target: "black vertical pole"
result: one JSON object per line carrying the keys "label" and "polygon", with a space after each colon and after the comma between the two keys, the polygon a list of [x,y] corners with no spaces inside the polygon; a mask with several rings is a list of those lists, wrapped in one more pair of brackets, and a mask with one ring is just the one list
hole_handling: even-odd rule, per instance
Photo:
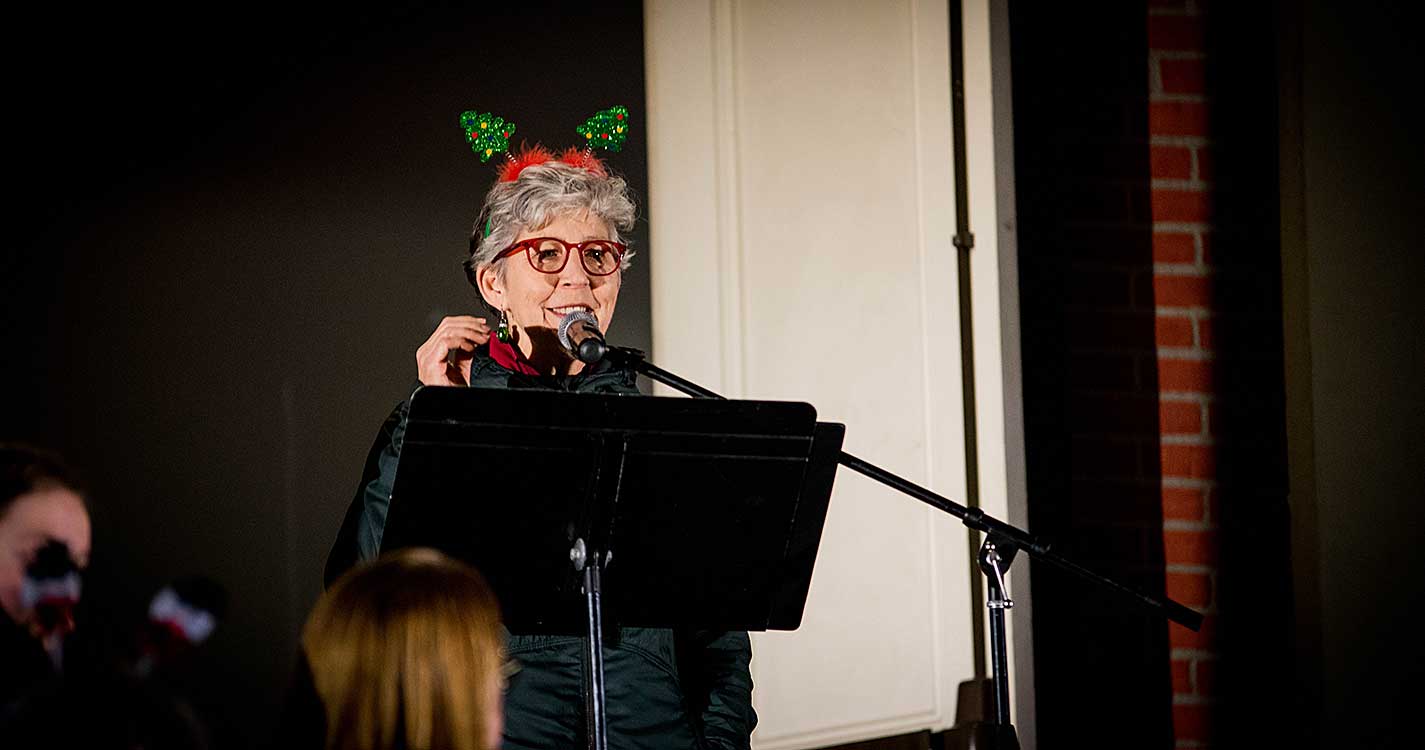
{"label": "black vertical pole", "polygon": [[1007,636],[1003,606],[995,606],[996,603],[1002,604],[1004,600],[1004,593],[995,579],[991,576],[988,581],[990,633],[992,660],[992,676],[995,689],[995,723],[1004,726],[1011,725],[1009,689],[1008,685]]}
{"label": "black vertical pole", "polygon": [[995,750],[1018,750],[1017,735],[1012,725],[1007,650],[1007,633],[1005,611],[1014,605],[1008,597],[1005,584],[1005,576],[1017,552],[1013,543],[992,532],[977,553],[977,568],[985,577],[989,593],[986,604],[989,610],[989,625],[991,648],[994,709],[993,734],[987,745]]}
{"label": "black vertical pole", "polygon": [[587,709],[588,746],[594,750],[606,750],[608,746],[606,727],[606,705],[602,640],[601,584],[600,578],[601,556],[598,552],[593,552],[584,563],[584,585],[587,605],[589,665],[590,673]]}
{"label": "black vertical pole", "polygon": [[[965,506],[972,509],[979,509],[976,389],[975,385],[973,319],[970,273],[970,252],[975,242],[969,223],[966,153],[963,46],[963,24],[961,0],[950,0],[949,9],[954,179],[956,232],[952,241],[957,250],[957,265],[963,408],[966,481]],[[973,647],[975,678],[985,678],[985,628],[980,612],[985,600],[977,560],[981,540],[979,531],[967,529],[970,564],[970,587]]]}

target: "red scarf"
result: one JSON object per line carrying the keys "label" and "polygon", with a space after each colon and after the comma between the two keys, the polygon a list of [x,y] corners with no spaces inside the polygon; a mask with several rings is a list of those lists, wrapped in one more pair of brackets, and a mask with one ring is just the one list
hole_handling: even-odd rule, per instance
{"label": "red scarf", "polygon": [[495,362],[506,369],[522,374],[536,376],[540,375],[539,371],[534,368],[515,347],[508,343],[501,341],[492,335],[489,340],[489,352]]}

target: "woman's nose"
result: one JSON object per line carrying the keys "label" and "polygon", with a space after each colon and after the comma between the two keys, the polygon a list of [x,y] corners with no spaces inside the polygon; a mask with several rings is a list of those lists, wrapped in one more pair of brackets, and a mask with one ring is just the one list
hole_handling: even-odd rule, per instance
{"label": "woman's nose", "polygon": [[572,254],[564,268],[559,274],[559,284],[566,286],[591,286],[591,279],[582,265],[581,259],[576,254]]}

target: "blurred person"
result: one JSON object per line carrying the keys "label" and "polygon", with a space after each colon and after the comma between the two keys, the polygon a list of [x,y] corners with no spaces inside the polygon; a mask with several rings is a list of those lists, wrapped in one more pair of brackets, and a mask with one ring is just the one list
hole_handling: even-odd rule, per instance
{"label": "blurred person", "polygon": [[[303,629],[301,641],[312,689],[319,701],[325,738],[321,746],[333,750],[491,750],[499,747],[502,727],[503,637],[497,600],[481,575],[468,565],[429,549],[411,548],[388,554],[348,571],[318,600]],[[287,735],[280,744],[297,747],[297,737]]]}
{"label": "blurred person", "polygon": [[74,630],[73,607],[78,601],[78,572],[88,565],[92,528],[83,488],[73,471],[58,456],[34,447],[17,444],[0,444],[0,653],[5,664],[0,683],[0,700],[7,703],[28,689],[57,675],[62,668],[64,639]]}
{"label": "blurred person", "polygon": [[92,531],[85,490],[73,471],[56,455],[27,445],[0,444],[0,746],[103,749],[204,750],[210,746],[207,730],[186,701],[164,684],[134,670],[131,655],[108,646],[114,624],[89,621],[76,629],[76,610],[80,602],[80,574],[89,563]]}

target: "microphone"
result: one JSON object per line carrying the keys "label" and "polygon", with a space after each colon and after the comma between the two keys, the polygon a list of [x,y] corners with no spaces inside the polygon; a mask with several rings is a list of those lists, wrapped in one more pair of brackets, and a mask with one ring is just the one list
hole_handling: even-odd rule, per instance
{"label": "microphone", "polygon": [[161,589],[151,600],[146,621],[139,635],[139,655],[133,670],[139,677],[148,677],[158,667],[205,642],[225,616],[229,595],[222,585],[206,577],[196,576],[175,581]]}
{"label": "microphone", "polygon": [[565,350],[579,360],[587,364],[597,363],[608,353],[609,348],[599,327],[597,319],[590,312],[579,310],[568,314],[561,320],[557,332],[558,340]]}

